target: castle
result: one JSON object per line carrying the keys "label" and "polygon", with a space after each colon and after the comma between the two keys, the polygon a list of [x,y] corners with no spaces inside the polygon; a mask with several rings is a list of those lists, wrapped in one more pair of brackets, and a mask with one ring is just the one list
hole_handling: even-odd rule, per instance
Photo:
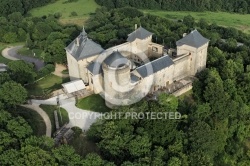
{"label": "castle", "polygon": [[128,105],[134,103],[147,95],[147,94],[155,92],[162,88],[167,88],[176,82],[190,76],[194,76],[206,67],[207,51],[209,40],[203,37],[197,30],[193,30],[191,33],[182,35],[184,37],[176,42],[177,47],[176,51],[166,51],[163,45],[152,42],[152,36],[153,34],[142,27],[136,28],[135,31],[128,35],[127,42],[105,50],[99,45],[87,37],[87,33],[83,30],[79,36],[69,45],[66,48],[69,73],[71,80],[77,80],[81,79],[88,88],[95,93],[101,95],[105,98],[107,107],[113,108],[118,105]]}

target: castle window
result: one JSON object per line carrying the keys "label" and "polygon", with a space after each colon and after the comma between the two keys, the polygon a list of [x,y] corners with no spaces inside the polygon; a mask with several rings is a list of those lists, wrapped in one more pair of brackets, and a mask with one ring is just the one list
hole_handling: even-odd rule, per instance
{"label": "castle window", "polygon": [[158,48],[156,47],[152,47],[152,51],[154,52],[158,52]]}

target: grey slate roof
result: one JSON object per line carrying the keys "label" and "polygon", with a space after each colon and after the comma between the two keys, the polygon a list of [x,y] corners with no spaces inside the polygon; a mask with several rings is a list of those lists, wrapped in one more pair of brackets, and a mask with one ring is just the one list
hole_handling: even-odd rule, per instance
{"label": "grey slate roof", "polygon": [[176,42],[176,45],[179,46],[186,44],[187,45],[197,48],[207,43],[208,41],[209,43],[209,40],[203,37],[197,30],[194,30],[186,36]]}
{"label": "grey slate roof", "polygon": [[[141,78],[144,78],[161,70],[174,64],[174,63],[171,58],[167,55],[166,55],[162,57],[157,59],[142,66],[141,66],[135,70],[143,77]],[[152,64],[152,69],[151,67]]]}
{"label": "grey slate roof", "polygon": [[100,63],[96,62],[94,62],[90,63],[87,67],[87,68],[93,75],[97,75],[102,73],[102,67]]}
{"label": "grey slate roof", "polygon": [[115,51],[107,57],[104,61],[105,64],[111,67],[116,68],[123,66],[124,66],[124,65],[129,63],[129,60],[122,55],[119,51]]}
{"label": "grey slate roof", "polygon": [[139,81],[139,78],[135,75],[132,73],[131,76],[131,83],[134,83]]}
{"label": "grey slate roof", "polygon": [[139,28],[135,30],[135,31],[128,35],[127,41],[129,42],[133,42],[134,40],[138,38],[139,39],[144,39],[154,34],[141,27],[139,27]]}
{"label": "grey slate roof", "polygon": [[[89,40],[85,31],[83,31],[79,36],[65,48],[76,60],[81,60],[90,57],[94,55],[100,54],[104,50],[101,46],[90,39]],[[79,48],[77,45],[77,38],[79,39]]]}

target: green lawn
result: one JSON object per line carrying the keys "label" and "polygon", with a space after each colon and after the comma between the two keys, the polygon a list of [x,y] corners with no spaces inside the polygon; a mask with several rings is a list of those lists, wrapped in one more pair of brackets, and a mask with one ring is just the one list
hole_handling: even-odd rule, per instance
{"label": "green lawn", "polygon": [[22,107],[18,106],[16,110],[12,110],[11,113],[15,116],[20,116],[22,117],[28,122],[32,129],[34,134],[38,136],[41,136],[46,134],[46,126],[44,121],[40,115],[36,112],[27,108]]}
{"label": "green lawn", "polygon": [[70,81],[69,78],[62,78],[52,74],[51,74],[33,84],[27,85],[26,88],[28,91],[29,95],[39,96],[43,96],[44,95],[49,94],[54,91],[62,88],[61,84]]}
{"label": "green lawn", "polygon": [[107,112],[111,110],[105,105],[105,101],[100,95],[96,94],[89,96],[85,98],[78,100],[77,105],[77,107],[85,110],[89,110],[97,112]]}
{"label": "green lawn", "polygon": [[[51,121],[52,129],[52,135],[56,130],[55,122],[54,111],[57,110],[59,122],[59,126],[62,127],[64,124],[69,122],[69,119],[68,114],[66,110],[62,108],[60,108],[60,112],[59,111],[57,107],[58,106],[46,105],[40,105],[41,108],[46,112],[49,117]],[[62,120],[61,121],[60,113],[61,111]]]}
{"label": "green lawn", "polygon": [[210,23],[215,23],[219,25],[229,27],[233,27],[243,31],[247,33],[250,33],[250,14],[244,14],[246,15],[233,13],[221,12],[200,12],[180,11],[172,11],[152,10],[143,10],[144,13],[148,13],[154,15],[159,16],[170,19],[183,19],[184,16],[189,15],[193,16],[197,21],[201,18],[207,19],[206,20]]}
{"label": "green lawn", "polygon": [[[87,20],[90,14],[94,13],[96,8],[98,7],[98,6],[95,1],[96,0],[78,0],[77,2],[65,3],[67,0],[58,0],[55,2],[42,7],[36,8],[31,10],[31,15],[34,16],[40,17],[46,15],[58,13],[61,13],[62,17],[61,15],[60,21],[63,23],[74,23],[82,26],[83,22]],[[72,11],[77,13],[77,16],[71,16]]]}
{"label": "green lawn", "polygon": [[[37,49],[35,49],[31,50],[25,47],[24,47],[19,50],[18,51],[19,54],[21,55],[33,57],[40,59],[43,59],[42,54],[43,56],[42,52],[43,54],[43,50]],[[35,52],[35,57],[34,55]]]}

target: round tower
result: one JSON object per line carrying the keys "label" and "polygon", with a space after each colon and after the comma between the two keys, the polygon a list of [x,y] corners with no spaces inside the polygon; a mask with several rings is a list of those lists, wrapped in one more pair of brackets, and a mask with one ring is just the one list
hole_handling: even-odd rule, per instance
{"label": "round tower", "polygon": [[124,99],[127,95],[127,93],[130,89],[130,81],[131,83],[130,74],[130,67],[131,65],[129,60],[123,56],[120,52],[116,51],[117,52],[114,52],[105,59],[103,64],[102,65],[103,70],[104,74],[104,88],[106,105],[110,108],[114,108],[117,106],[126,104]]}

